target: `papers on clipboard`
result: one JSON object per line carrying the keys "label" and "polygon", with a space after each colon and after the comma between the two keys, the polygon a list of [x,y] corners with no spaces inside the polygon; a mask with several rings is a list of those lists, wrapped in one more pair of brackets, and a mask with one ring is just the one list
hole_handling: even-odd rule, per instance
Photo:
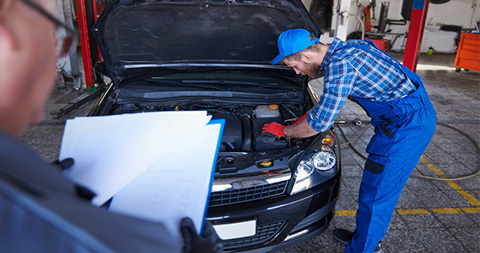
{"label": "papers on clipboard", "polygon": [[75,165],[64,174],[76,183],[88,187],[98,195],[92,200],[93,204],[99,206],[112,199],[108,210],[164,223],[181,244],[182,240],[179,230],[180,220],[184,217],[191,217],[199,233],[203,225],[219,147],[223,130],[224,120],[212,120],[205,111],[191,111],[187,112],[158,112],[92,117],[80,117],[66,122],[59,159],[74,158]]}

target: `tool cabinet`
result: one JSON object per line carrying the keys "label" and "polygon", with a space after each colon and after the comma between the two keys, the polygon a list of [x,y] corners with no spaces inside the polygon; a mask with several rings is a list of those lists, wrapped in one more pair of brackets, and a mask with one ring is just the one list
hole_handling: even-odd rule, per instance
{"label": "tool cabinet", "polygon": [[456,67],[456,71],[460,72],[462,68],[466,70],[471,70],[480,71],[480,34],[466,33],[461,33],[460,41],[458,47],[455,60],[454,67]]}

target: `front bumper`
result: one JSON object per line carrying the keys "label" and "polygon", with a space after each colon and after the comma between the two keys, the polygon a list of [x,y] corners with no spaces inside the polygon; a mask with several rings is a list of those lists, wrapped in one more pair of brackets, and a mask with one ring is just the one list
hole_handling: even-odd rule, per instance
{"label": "front bumper", "polygon": [[291,196],[287,195],[245,203],[227,206],[215,207],[208,208],[207,219],[214,225],[235,224],[240,222],[251,221],[255,221],[256,225],[255,227],[256,231],[254,235],[250,236],[229,239],[223,241],[225,251],[236,252],[266,252],[288,247],[305,241],[325,231],[333,217],[334,208],[339,192],[340,173],[337,173],[334,177],[320,185],[300,193]]}

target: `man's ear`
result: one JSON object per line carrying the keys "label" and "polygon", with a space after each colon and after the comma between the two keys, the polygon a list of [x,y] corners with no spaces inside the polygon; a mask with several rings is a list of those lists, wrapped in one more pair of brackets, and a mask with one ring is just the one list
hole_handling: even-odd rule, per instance
{"label": "man's ear", "polygon": [[301,56],[301,60],[307,63],[309,63],[313,60],[312,56],[308,53],[307,52],[303,52],[302,54],[301,52],[300,58]]}

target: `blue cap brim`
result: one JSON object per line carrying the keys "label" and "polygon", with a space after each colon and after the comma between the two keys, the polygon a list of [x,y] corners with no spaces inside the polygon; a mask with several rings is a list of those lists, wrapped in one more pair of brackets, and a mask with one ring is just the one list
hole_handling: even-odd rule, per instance
{"label": "blue cap brim", "polygon": [[[289,55],[282,55],[280,52],[272,61],[273,66],[274,65],[280,62],[284,58]],[[314,39],[309,42],[311,43],[306,44],[306,47],[296,52],[295,53],[297,53],[306,49],[314,44],[319,43],[319,38],[314,38]]]}
{"label": "blue cap brim", "polygon": [[281,55],[283,54],[279,54],[272,60],[272,64],[274,65],[280,62],[285,56]]}

